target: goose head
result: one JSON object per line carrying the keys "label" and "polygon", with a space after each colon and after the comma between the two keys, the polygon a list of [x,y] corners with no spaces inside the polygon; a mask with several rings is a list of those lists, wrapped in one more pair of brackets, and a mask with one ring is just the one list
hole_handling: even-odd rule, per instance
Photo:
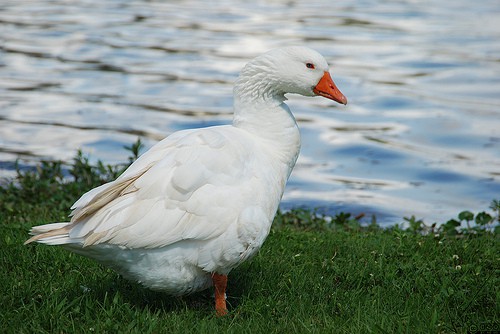
{"label": "goose head", "polygon": [[347,104],[347,99],[336,86],[331,77],[328,64],[322,55],[312,49],[304,47],[286,47],[272,50],[250,61],[242,70],[234,88],[235,100],[252,101],[277,101],[281,103],[287,99],[283,96],[288,93],[299,94],[305,96],[321,96],[335,101],[342,104]]}

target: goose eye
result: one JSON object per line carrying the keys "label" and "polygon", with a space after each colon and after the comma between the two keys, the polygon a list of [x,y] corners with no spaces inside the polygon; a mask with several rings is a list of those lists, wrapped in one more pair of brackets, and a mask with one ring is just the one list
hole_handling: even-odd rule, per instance
{"label": "goose eye", "polygon": [[310,69],[314,69],[315,67],[316,66],[312,63],[306,63],[306,67]]}

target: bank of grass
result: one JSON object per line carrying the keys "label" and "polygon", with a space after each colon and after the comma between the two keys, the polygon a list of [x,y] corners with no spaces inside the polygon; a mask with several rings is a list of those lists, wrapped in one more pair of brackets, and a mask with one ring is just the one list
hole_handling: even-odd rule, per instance
{"label": "bank of grass", "polygon": [[[58,248],[41,245],[22,246],[30,226],[66,219],[69,207],[83,192],[118,175],[124,166],[91,166],[80,153],[67,170],[58,162],[46,162],[36,170],[22,172],[14,183],[4,183],[0,190],[0,287],[0,329],[7,333],[213,333],[218,332],[241,333],[462,333],[476,329],[500,330],[499,307],[499,238],[496,230],[500,203],[493,201],[490,213],[473,213],[465,211],[441,226],[427,225],[414,217],[401,220],[409,227],[382,229],[374,222],[365,226],[347,213],[328,218],[303,209],[278,214],[269,237],[258,255],[230,273],[228,292],[230,314],[222,319],[214,316],[212,290],[180,298],[150,291],[124,280],[112,271],[92,261]],[[137,156],[139,145],[131,151]]]}

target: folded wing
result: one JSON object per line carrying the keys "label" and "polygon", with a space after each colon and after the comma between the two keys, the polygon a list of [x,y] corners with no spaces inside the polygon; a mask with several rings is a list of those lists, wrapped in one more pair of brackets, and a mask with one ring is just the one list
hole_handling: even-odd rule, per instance
{"label": "folded wing", "polygon": [[[253,171],[257,170],[257,159],[252,155],[254,142],[243,138],[235,141],[234,128],[223,127],[181,131],[157,144],[137,160],[116,180],[96,188],[83,195],[73,206],[71,222],[59,228],[60,237],[64,237],[67,243],[78,243],[87,246],[105,243],[118,245],[129,248],[153,248],[165,246],[181,240],[206,240],[219,236],[227,230],[230,224],[235,223],[241,211],[247,206],[253,205],[255,189],[262,180]],[[34,236],[29,242],[57,236],[57,229]],[[227,131],[231,131],[231,135],[225,136]]]}

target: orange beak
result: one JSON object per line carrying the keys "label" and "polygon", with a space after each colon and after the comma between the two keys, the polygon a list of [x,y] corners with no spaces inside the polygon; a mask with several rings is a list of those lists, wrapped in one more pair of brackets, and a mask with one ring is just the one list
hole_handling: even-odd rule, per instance
{"label": "orange beak", "polygon": [[325,70],[324,74],[317,84],[313,90],[316,95],[322,96],[335,101],[342,104],[347,105],[347,98],[342,94],[333,81],[329,72]]}

